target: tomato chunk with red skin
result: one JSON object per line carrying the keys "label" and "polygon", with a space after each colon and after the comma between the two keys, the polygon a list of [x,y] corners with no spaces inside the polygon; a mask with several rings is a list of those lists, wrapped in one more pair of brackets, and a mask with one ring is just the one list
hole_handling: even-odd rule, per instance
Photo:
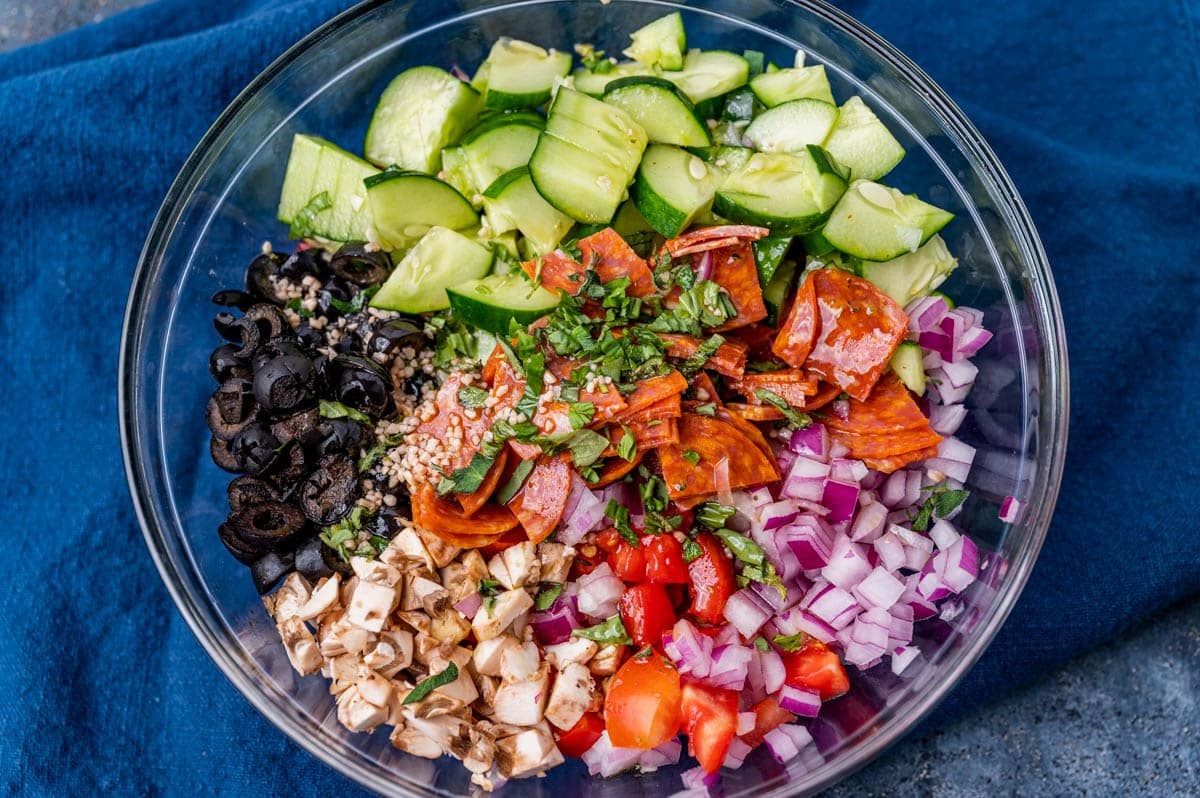
{"label": "tomato chunk with red skin", "polygon": [[679,673],[663,656],[653,653],[648,656],[630,658],[621,667],[610,682],[604,705],[604,713],[610,741],[614,746],[647,750],[656,747],[677,735],[680,725],[681,683]]}
{"label": "tomato chunk with red skin", "polygon": [[599,712],[590,712],[584,714],[577,724],[567,731],[560,731],[554,728],[554,734],[558,748],[563,755],[568,757],[579,758],[594,745],[605,730],[605,721]]}
{"label": "tomato chunk with red skin", "polygon": [[619,602],[619,611],[626,630],[637,646],[661,646],[663,633],[672,628],[676,620],[675,611],[670,597],[663,585],[643,583],[628,587]]}
{"label": "tomato chunk with red skin", "polygon": [[688,750],[707,774],[717,773],[724,761],[737,730],[738,692],[699,683],[689,683],[682,686],[681,711],[681,729],[688,737]]}
{"label": "tomato chunk with red skin", "polygon": [[848,675],[837,654],[824,644],[815,640],[809,640],[800,651],[781,653],[786,673],[785,682],[792,686],[818,692],[822,701],[827,701],[845,694],[850,689]]}
{"label": "tomato chunk with red skin", "polygon": [[634,546],[622,539],[614,527],[600,533],[596,542],[598,547],[608,554],[608,563],[614,574],[623,581],[627,583],[639,583],[645,580],[646,569],[644,549],[640,546]]}
{"label": "tomato chunk with red skin", "polygon": [[658,584],[689,584],[690,579],[686,561],[683,554],[682,545],[671,534],[663,534],[643,539],[645,566],[645,578],[647,582]]}
{"label": "tomato chunk with red skin", "polygon": [[775,697],[769,696],[752,707],[755,714],[755,724],[753,730],[742,736],[742,740],[752,748],[757,747],[763,740],[766,734],[778,727],[796,720],[796,716],[782,708]]}
{"label": "tomato chunk with red skin", "polygon": [[723,612],[726,602],[736,589],[735,579],[732,561],[725,553],[721,544],[716,537],[708,533],[702,533],[694,538],[702,551],[701,555],[688,564],[688,569],[692,603],[689,613],[700,620],[712,624],[724,623]]}

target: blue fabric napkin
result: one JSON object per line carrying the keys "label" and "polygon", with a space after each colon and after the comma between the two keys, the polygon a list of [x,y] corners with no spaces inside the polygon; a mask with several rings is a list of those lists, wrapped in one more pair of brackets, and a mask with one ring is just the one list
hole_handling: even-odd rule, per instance
{"label": "blue fabric napkin", "polygon": [[[0,493],[7,531],[0,555],[0,726],[0,778],[6,795],[326,795],[357,790],[286,740],[234,691],[197,645],[160,584],[137,530],[121,466],[115,400],[119,330],[129,282],[152,217],[172,178],[211,120],[255,74],[301,35],[349,4],[343,0],[163,0],[97,25],[0,57],[0,141],[4,149],[0,194],[0,318],[4,417],[14,424],[0,439]],[[1193,0],[1171,0],[1152,9],[1134,0],[995,3],[845,0],[843,6],[905,51],[962,104],[1006,164],[1037,222],[1055,270],[1070,339],[1073,401],[1071,447],[1056,519],[1032,580],[1003,632],[934,719],[977,705],[1140,622],[1148,613],[1200,589],[1200,540],[1191,514],[1200,502],[1194,352],[1200,304],[1200,158],[1200,6]]]}

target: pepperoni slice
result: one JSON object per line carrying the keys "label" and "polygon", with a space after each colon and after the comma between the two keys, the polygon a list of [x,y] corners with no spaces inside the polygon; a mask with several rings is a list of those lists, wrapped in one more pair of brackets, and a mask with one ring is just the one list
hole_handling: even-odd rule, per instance
{"label": "pepperoni slice", "polygon": [[694,229],[664,243],[664,249],[674,258],[736,244],[741,240],[757,241],[770,233],[769,228],[745,225],[720,225]]}
{"label": "pepperoni slice", "polygon": [[[592,403],[595,407],[593,423],[611,420],[619,416],[626,407],[626,402],[614,385],[608,384],[601,390],[580,390],[579,401]],[[577,360],[561,356],[551,351],[546,356],[546,369],[562,381],[569,380],[580,364]]]}
{"label": "pepperoni slice", "polygon": [[610,227],[579,240],[578,244],[584,265],[592,263],[601,282],[605,283],[624,276],[631,281],[626,293],[630,296],[641,297],[648,296],[656,291],[652,273],[645,260],[638,255],[618,233]]}
{"label": "pepperoni slice", "polygon": [[925,427],[883,434],[863,435],[836,430],[830,430],[831,437],[848,448],[850,456],[856,459],[884,459],[931,447],[936,448],[943,438],[927,424]]}
{"label": "pepperoni slice", "polygon": [[432,485],[422,482],[412,497],[413,523],[451,545],[461,548],[479,548],[489,545],[517,526],[518,520],[507,508],[492,504],[485,505],[470,518],[466,517],[456,502],[448,501],[437,496]]}
{"label": "pepperoni slice", "polygon": [[633,461],[627,461],[620,457],[610,457],[599,471],[597,481],[588,483],[590,488],[595,489],[601,488],[620,480],[633,471],[642,461],[645,454],[645,450],[639,449],[635,455]]}
{"label": "pepperoni slice", "polygon": [[679,443],[659,449],[659,457],[669,496],[673,499],[711,495],[717,492],[717,470],[727,470],[730,488],[735,489],[768,483],[779,479],[779,473],[773,460],[763,453],[734,423],[714,417],[685,413],[679,420]]}
{"label": "pepperoni slice", "polygon": [[626,422],[622,425],[612,424],[608,429],[607,433],[612,445],[605,453],[608,457],[616,454],[617,446],[624,436],[624,429],[628,429],[633,436],[638,451],[643,452],[679,442],[678,418],[668,418],[666,419],[652,419]]}
{"label": "pepperoni slice", "polygon": [[[705,363],[704,367],[723,375],[735,378],[742,376],[745,370],[749,346],[742,342],[728,338]],[[685,360],[693,356],[704,342],[703,339],[684,334],[659,333],[658,337],[665,343],[667,356],[678,359]]]}
{"label": "pepperoni slice", "polygon": [[888,373],[879,380],[865,402],[854,399],[849,400],[846,418],[827,412],[822,420],[830,429],[863,435],[899,432],[928,426],[929,422],[907,389],[894,373]]}
{"label": "pepperoni slice", "polygon": [[938,450],[936,446],[925,449],[916,450],[902,454],[880,459],[867,458],[863,461],[868,467],[886,474],[892,473],[913,463],[922,461],[936,456]]}
{"label": "pepperoni slice", "polygon": [[735,425],[771,462],[775,460],[774,454],[762,431],[752,423],[739,415],[731,412],[727,407],[717,408],[716,417]]}
{"label": "pepperoni slice", "polygon": [[432,418],[418,426],[416,433],[423,439],[433,438],[445,442],[459,440],[459,445],[451,445],[451,456],[445,467],[450,472],[466,466],[478,448],[480,438],[493,425],[493,416],[478,409],[469,413],[458,400],[458,391],[467,384],[467,375],[461,372],[453,372],[440,387],[435,398],[437,412]]}
{"label": "pepperoni slice", "polygon": [[730,402],[724,405],[729,411],[747,421],[754,422],[767,422],[783,420],[784,416],[781,410],[769,405],[754,405]]}
{"label": "pepperoni slice", "polygon": [[706,372],[701,371],[691,378],[690,387],[694,394],[698,403],[702,404],[706,403],[723,404],[720,396],[711,378]]}
{"label": "pepperoni slice", "polygon": [[570,295],[577,294],[583,284],[584,266],[560,251],[556,249],[538,259],[522,262],[521,267],[531,279],[538,280],[543,287],[552,292],[562,291]]}
{"label": "pepperoni slice", "polygon": [[572,467],[569,455],[564,453],[553,457],[543,457],[539,459],[520,490],[508,503],[508,507],[523,527],[530,541],[536,544],[548,538],[560,524],[566,505],[570,490]]}
{"label": "pepperoni slice", "polygon": [[679,417],[682,413],[681,402],[681,394],[672,394],[653,404],[643,408],[632,414],[626,414],[623,419],[628,423],[646,422],[654,420],[665,420]]}
{"label": "pepperoni slice", "polygon": [[734,246],[713,251],[711,280],[721,286],[728,293],[737,314],[733,317],[714,329],[718,331],[735,329],[766,319],[767,310],[764,302],[752,245],[747,242],[741,242]]}
{"label": "pepperoni slice", "polygon": [[665,375],[644,379],[637,383],[634,391],[625,398],[626,405],[621,417],[628,417],[647,407],[673,395],[682,394],[688,387],[687,381],[679,371],[672,371]]}
{"label": "pepperoni slice", "polygon": [[857,399],[866,400],[875,384],[887,370],[890,359],[906,334],[908,319],[901,307],[867,280],[837,269],[825,268],[810,273],[816,296],[818,331],[811,351],[803,363],[805,367]]}
{"label": "pepperoni slice", "polygon": [[766,390],[779,396],[793,407],[806,408],[809,399],[818,393],[819,381],[815,376],[807,373],[800,369],[785,369],[777,371],[745,375],[742,379],[729,382],[731,389],[746,396],[748,404],[764,404],[755,391]]}
{"label": "pepperoni slice", "polygon": [[795,298],[772,346],[772,351],[785,362],[796,367],[803,366],[814,346],[818,330],[818,322],[816,296],[812,271],[803,281],[797,290]]}
{"label": "pepperoni slice", "polygon": [[479,488],[471,494],[459,494],[457,497],[465,517],[470,518],[482,508],[497,488],[504,471],[508,458],[508,449],[501,449]]}

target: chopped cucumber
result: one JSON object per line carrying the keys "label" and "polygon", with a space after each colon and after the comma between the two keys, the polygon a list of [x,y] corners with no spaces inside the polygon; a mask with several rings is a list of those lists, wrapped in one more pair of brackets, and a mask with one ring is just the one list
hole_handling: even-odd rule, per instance
{"label": "chopped cucumber", "polygon": [[763,290],[763,299],[768,311],[767,322],[772,325],[777,325],[781,320],[782,311],[786,298],[791,294],[797,273],[797,265],[795,261],[789,260],[784,260],[775,271],[770,281]]}
{"label": "chopped cucumber", "polygon": [[633,194],[638,209],[647,222],[658,232],[668,238],[675,237],[685,230],[699,214],[711,205],[715,191],[723,179],[723,175],[695,155],[677,147],[661,144],[654,144],[647,148],[638,172]]}
{"label": "chopped cucumber", "polygon": [[393,165],[406,169],[435,173],[440,169],[442,149],[457,142],[466,130],[474,123],[481,106],[479,94],[469,86],[443,70],[432,66],[421,66],[406,70],[394,79],[384,91],[372,117],[366,136],[364,150],[368,160],[382,167]]}
{"label": "chopped cucumber", "polygon": [[728,175],[742,168],[751,157],[755,154],[753,150],[745,147],[728,145],[720,145],[706,151],[705,156],[707,160],[724,173]]}
{"label": "chopped cucumber", "polygon": [[943,292],[935,290],[930,293],[930,296],[936,296],[941,298],[949,310],[952,310],[956,308],[956,304],[953,299]]}
{"label": "chopped cucumber", "polygon": [[785,235],[771,235],[754,242],[753,247],[760,283],[763,288],[768,286],[792,243],[794,237]]}
{"label": "chopped cucumber", "polygon": [[957,260],[951,255],[941,236],[935,235],[917,250],[885,262],[863,261],[861,268],[862,276],[870,281],[899,304],[905,306],[918,297],[928,294],[941,285],[957,265]]}
{"label": "chopped cucumber", "polygon": [[678,11],[649,23],[631,34],[631,45],[622,53],[649,67],[659,67],[664,70],[678,70],[683,68],[686,48],[686,37],[682,16]]}
{"label": "chopped cucumber", "polygon": [[733,221],[766,226],[779,234],[803,234],[817,229],[828,216],[846,188],[845,173],[818,147],[811,145],[799,153],[758,153],[752,156],[741,169],[728,176],[716,194],[712,208],[716,213]]}
{"label": "chopped cucumber", "polygon": [[514,231],[509,231],[486,239],[486,243],[496,256],[493,265],[492,273],[503,274],[509,271],[513,263],[520,260],[520,254],[518,246],[518,233]]}
{"label": "chopped cucumber", "polygon": [[763,52],[755,50],[743,50],[743,56],[749,65],[750,75],[751,78],[763,72],[765,56]]}
{"label": "chopped cucumber", "polygon": [[538,107],[549,100],[557,81],[570,73],[572,57],[569,52],[548,51],[534,44],[502,36],[494,45],[472,80],[472,85],[483,94],[485,107],[503,110]]}
{"label": "chopped cucumber", "polygon": [[489,227],[494,235],[517,229],[524,235],[534,253],[540,256],[554,249],[573,225],[572,219],[561,213],[548,203],[537,191],[531,179],[529,169],[523,166],[499,176],[483,193]]}
{"label": "chopped cucumber", "polygon": [[745,86],[728,94],[724,99],[720,118],[725,121],[738,121],[747,122],[761,111],[761,107],[752,91]]}
{"label": "chopped cucumber", "polygon": [[624,110],[564,87],[558,90],[550,110],[546,127],[530,160],[529,170],[538,192],[554,207],[580,222],[597,223],[610,221],[635,173],[647,142],[646,132]]}
{"label": "chopped cucumber", "polygon": [[492,275],[458,284],[447,289],[450,305],[458,317],[468,325],[500,335],[506,335],[513,320],[525,326],[552,311],[560,302],[559,296],[532,282],[522,273],[511,272],[503,275]]}
{"label": "chopped cucumber", "polygon": [[858,96],[850,98],[841,108],[839,115],[823,146],[841,164],[849,169],[854,179],[878,180],[892,170],[905,155],[905,150],[873,112]]}
{"label": "chopped cucumber", "polygon": [[815,257],[820,257],[835,251],[835,248],[828,241],[819,230],[804,235],[802,239],[802,246],[806,256]]}
{"label": "chopped cucumber", "polygon": [[526,165],[536,145],[538,137],[544,126],[544,120],[539,114],[524,112],[489,117],[464,137],[462,149],[475,185],[483,187],[489,186],[501,175],[518,167]]}
{"label": "chopped cucumber", "polygon": [[639,211],[634,201],[630,199],[622,203],[612,221],[612,228],[623,238],[628,239],[636,234],[652,232],[652,228]]}
{"label": "chopped cucumber", "polygon": [[775,106],[756,117],[746,129],[744,135],[753,144],[754,148],[762,152],[799,152],[809,145],[820,144],[826,139],[838,116],[838,110],[835,105],[814,99],[798,99]]}
{"label": "chopped cucumber", "polygon": [[421,313],[445,309],[450,306],[446,288],[486,275],[492,266],[493,252],[449,228],[434,226],[404,256],[369,303],[373,307],[408,313]]}
{"label": "chopped cucumber", "polygon": [[750,88],[762,103],[769,108],[797,99],[817,99],[831,104],[835,103],[824,65],[816,66],[769,70],[753,78],[750,82]]}
{"label": "chopped cucumber", "polygon": [[442,152],[442,167],[437,176],[446,181],[465,197],[472,200],[474,206],[474,196],[479,193],[479,185],[474,179],[461,146],[444,148]]}
{"label": "chopped cucumber", "polygon": [[572,74],[572,81],[576,90],[592,96],[598,97],[602,96],[609,83],[618,79],[634,76],[644,76],[653,74],[651,69],[637,62],[620,62],[601,72],[594,71],[584,68],[577,69]]}
{"label": "chopped cucumber", "polygon": [[363,180],[379,172],[372,165],[324,139],[305,135],[295,135],[281,189],[277,215],[278,219],[293,226],[294,234],[301,237],[315,236],[340,241],[365,241],[372,226],[371,210],[367,203]]}
{"label": "chopped cucumber", "polygon": [[919,344],[913,341],[902,341],[891,358],[890,365],[891,369],[908,389],[919,396],[924,395],[926,388],[926,375],[924,369],[922,349]]}
{"label": "chopped cucumber", "polygon": [[822,232],[828,241],[840,251],[865,260],[886,261],[916,250],[953,218],[953,214],[924,202],[914,195],[906,195],[895,189],[867,180],[858,180],[853,182],[834,208]]}
{"label": "chopped cucumber", "polygon": [[644,129],[649,141],[681,146],[702,147],[711,143],[707,127],[697,114],[690,100],[670,81],[654,77],[629,77],[610,82],[603,96],[603,101],[622,109]]}
{"label": "chopped cucumber", "polygon": [[682,70],[677,72],[665,72],[661,75],[675,84],[695,103],[723,95],[746,84],[749,74],[749,65],[744,57],[725,51],[704,51],[692,49],[685,56]]}
{"label": "chopped cucumber", "polygon": [[406,248],[423,236],[436,224],[457,230],[475,227],[479,222],[479,218],[470,202],[450,184],[425,173],[412,171],[389,170],[368,178],[364,182],[377,236],[384,247],[392,250]]}

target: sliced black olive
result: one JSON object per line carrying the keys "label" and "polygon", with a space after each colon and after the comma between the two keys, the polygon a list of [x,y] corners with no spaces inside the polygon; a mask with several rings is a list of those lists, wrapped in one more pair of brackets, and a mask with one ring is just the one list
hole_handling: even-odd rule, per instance
{"label": "sliced black olive", "polygon": [[315,399],[315,378],[312,361],[302,354],[283,354],[271,359],[256,369],[253,381],[254,395],[262,407],[272,412],[287,412],[310,405]]}
{"label": "sliced black olive", "polygon": [[324,345],[326,341],[325,336],[322,332],[311,327],[307,320],[302,320],[295,332],[298,346],[305,350],[310,354],[315,352],[318,348]]}
{"label": "sliced black olive", "polygon": [[271,428],[273,434],[283,443],[288,443],[292,441],[304,441],[310,434],[314,437],[319,434],[318,426],[321,419],[315,406],[282,418],[272,423]]}
{"label": "sliced black olive", "polygon": [[280,500],[280,495],[274,487],[265,481],[256,477],[246,476],[241,476],[231,481],[227,489],[227,498],[231,510],[235,512],[249,506],[267,502]]}
{"label": "sliced black olive", "polygon": [[265,595],[288,573],[294,569],[294,555],[291,551],[282,553],[270,552],[251,564],[251,573],[254,584],[259,595]]}
{"label": "sliced black olive", "polygon": [[250,359],[251,368],[256,372],[274,358],[286,355],[290,355],[311,359],[295,339],[290,337],[265,340]]}
{"label": "sliced black olive", "polygon": [[350,302],[359,291],[357,286],[341,278],[334,276],[326,281],[317,295],[317,306],[315,311],[317,315],[325,317],[330,320],[335,320],[344,315],[338,308],[334,300],[342,303]]}
{"label": "sliced black olive", "polygon": [[335,550],[326,545],[322,544],[321,554],[326,567],[345,576],[349,576],[353,574],[353,569],[348,562],[342,559]]}
{"label": "sliced black olive", "polygon": [[215,292],[212,296],[210,300],[214,304],[225,307],[234,307],[244,312],[258,300],[252,295],[244,291],[233,289],[225,289]]}
{"label": "sliced black olive", "polygon": [[427,339],[424,333],[422,325],[405,318],[397,318],[382,322],[374,326],[367,349],[368,354],[391,354],[397,352],[406,347],[419,351],[427,344]]}
{"label": "sliced black olive", "polygon": [[287,318],[279,307],[264,303],[260,303],[250,307],[245,313],[241,320],[242,323],[253,323],[259,330],[260,340],[264,341],[280,339],[291,339],[295,336],[293,330]]}
{"label": "sliced black olive", "polygon": [[296,549],[294,555],[294,569],[307,579],[312,582],[331,575],[334,571],[326,564],[322,549],[326,548],[318,536],[313,536],[301,543]]}
{"label": "sliced black olive", "polygon": [[240,473],[242,470],[238,462],[231,452],[229,443],[214,436],[210,439],[210,455],[215,464],[224,470],[233,473]]}
{"label": "sliced black olive", "polygon": [[239,356],[239,348],[233,344],[224,344],[214,349],[210,356],[209,365],[209,372],[217,382],[222,383],[234,378],[244,379],[250,376],[251,370]]}
{"label": "sliced black olive", "polygon": [[277,269],[277,274],[281,277],[299,284],[305,276],[312,276],[319,279],[323,278],[328,272],[326,260],[323,250],[316,248],[301,249],[289,255],[286,259]]}
{"label": "sliced black olive", "polygon": [[206,407],[206,419],[210,430],[215,437],[225,441],[232,440],[248,425],[257,418],[258,408],[254,400],[251,383],[247,380],[233,379],[222,384],[211,396]]}
{"label": "sliced black olive", "polygon": [[434,381],[434,375],[425,373],[424,371],[418,370],[410,376],[404,379],[402,387],[404,393],[418,400],[422,399],[425,386]]}
{"label": "sliced black olive", "polygon": [[327,455],[343,453],[352,457],[356,456],[364,438],[363,430],[360,424],[352,419],[343,417],[323,420],[318,427],[321,437],[315,447],[319,456],[323,457]]}
{"label": "sliced black olive", "polygon": [[226,340],[235,343],[239,343],[243,341],[243,336],[240,325],[240,319],[227,311],[222,311],[214,317],[214,327],[220,336]]}
{"label": "sliced black olive", "polygon": [[354,460],[345,455],[339,454],[322,457],[319,466],[300,486],[300,501],[305,517],[319,526],[327,526],[337,522],[350,513],[358,497],[359,487]]}
{"label": "sliced black olive", "polygon": [[272,252],[258,255],[251,262],[246,270],[245,283],[246,291],[263,301],[280,304],[285,302],[286,298],[272,282],[270,278],[278,273],[278,269],[285,263],[286,257],[279,253]]}
{"label": "sliced black olive", "polygon": [[330,259],[330,270],[339,277],[361,286],[381,283],[387,278],[392,270],[392,263],[388,254],[380,250],[368,251],[362,242],[351,242],[343,245]]}
{"label": "sliced black olive", "polygon": [[260,558],[264,552],[262,548],[251,544],[243,540],[238,536],[234,527],[230,522],[225,521],[218,528],[218,536],[225,547],[237,560],[245,564],[249,564]]}
{"label": "sliced black olive", "polygon": [[264,547],[268,550],[279,550],[295,539],[304,528],[304,516],[295,506],[282,502],[270,501],[244,507],[230,514],[228,521],[238,537],[250,546]]}
{"label": "sliced black olive", "polygon": [[293,442],[284,446],[280,453],[273,470],[268,479],[285,497],[289,497],[300,483],[304,481],[309,472],[308,459],[301,445]]}
{"label": "sliced black olive", "polygon": [[402,529],[401,507],[384,507],[374,515],[363,519],[362,528],[373,537],[379,537],[390,540]]}
{"label": "sliced black olive", "polygon": [[248,425],[237,434],[230,443],[229,448],[240,471],[255,476],[266,473],[277,461],[281,444],[266,425],[260,422],[255,422]]}
{"label": "sliced black olive", "polygon": [[330,364],[328,377],[336,399],[344,404],[362,411],[375,418],[382,416],[392,407],[392,381],[390,375],[379,364],[368,358],[351,354],[340,354]]}

